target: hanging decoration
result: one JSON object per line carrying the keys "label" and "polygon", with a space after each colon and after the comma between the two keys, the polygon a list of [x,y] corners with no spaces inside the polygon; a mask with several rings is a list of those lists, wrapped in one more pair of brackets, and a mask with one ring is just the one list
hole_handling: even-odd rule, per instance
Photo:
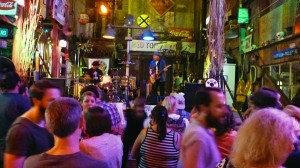
{"label": "hanging decoration", "polygon": [[27,71],[32,68],[32,65],[36,50],[36,43],[40,36],[40,34],[37,38],[37,34],[36,31],[40,15],[39,14],[39,0],[30,0],[32,1],[28,1],[28,6],[26,3],[26,6],[24,14],[20,20],[24,20],[18,22],[18,28],[16,32],[13,46],[13,54],[12,59],[16,67],[16,71],[21,75],[19,76],[25,76],[27,75]]}
{"label": "hanging decoration", "polygon": [[224,59],[224,40],[225,42],[224,33],[226,7],[225,0],[210,0],[210,5],[209,9],[210,13],[210,21],[208,25],[208,50],[211,63],[210,71],[210,75],[211,77],[215,77],[219,76],[223,69]]}

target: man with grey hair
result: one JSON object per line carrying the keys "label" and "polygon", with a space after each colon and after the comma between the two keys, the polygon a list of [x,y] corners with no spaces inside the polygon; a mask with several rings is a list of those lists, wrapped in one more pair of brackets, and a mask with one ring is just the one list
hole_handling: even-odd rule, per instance
{"label": "man with grey hair", "polygon": [[76,168],[88,168],[99,167],[104,168],[108,166],[103,162],[92,158],[80,152],[79,147],[79,141],[84,122],[83,121],[82,110],[81,106],[78,101],[72,98],[64,98],[59,98],[54,101],[47,107],[45,115],[46,119],[46,125],[49,130],[54,136],[55,143],[53,148],[41,154],[30,156],[25,162],[24,167],[27,168],[50,167],[61,168],[69,167]]}

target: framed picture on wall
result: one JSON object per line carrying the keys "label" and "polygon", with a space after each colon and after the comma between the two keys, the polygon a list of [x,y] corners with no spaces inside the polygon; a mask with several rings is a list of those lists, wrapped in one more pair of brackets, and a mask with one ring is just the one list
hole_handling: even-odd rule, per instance
{"label": "framed picture on wall", "polygon": [[62,25],[64,25],[66,21],[67,9],[67,0],[54,0],[53,3],[53,18]]}
{"label": "framed picture on wall", "polygon": [[88,64],[91,66],[94,61],[99,61],[100,65],[99,64],[99,68],[103,73],[104,74],[108,74],[109,65],[109,61],[108,57],[107,59],[91,58],[89,59],[88,60]]}
{"label": "framed picture on wall", "polygon": [[245,53],[251,51],[252,49],[252,35],[253,34],[249,35],[244,39],[243,43],[244,51]]}

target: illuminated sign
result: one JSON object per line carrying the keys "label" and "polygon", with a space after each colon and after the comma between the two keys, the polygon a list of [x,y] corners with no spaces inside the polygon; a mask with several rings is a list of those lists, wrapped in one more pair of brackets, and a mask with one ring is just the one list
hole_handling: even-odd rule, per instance
{"label": "illuminated sign", "polygon": [[8,28],[0,28],[0,37],[8,37]]}
{"label": "illuminated sign", "polygon": [[17,2],[16,4],[15,0],[0,0],[0,15],[16,15],[17,9]]}
{"label": "illuminated sign", "polygon": [[248,9],[246,8],[239,8],[238,13],[238,23],[249,23],[249,16]]}

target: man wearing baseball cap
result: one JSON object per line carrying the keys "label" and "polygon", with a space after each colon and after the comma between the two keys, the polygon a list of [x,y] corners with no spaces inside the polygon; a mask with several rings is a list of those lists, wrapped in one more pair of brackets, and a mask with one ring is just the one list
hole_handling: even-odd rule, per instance
{"label": "man wearing baseball cap", "polygon": [[91,68],[86,72],[85,79],[90,80],[91,83],[96,84],[100,82],[100,79],[103,74],[103,72],[99,69],[99,65],[100,65],[99,61],[94,61],[92,64],[92,68]]}
{"label": "man wearing baseball cap", "polygon": [[159,87],[160,91],[160,96],[164,96],[165,89],[164,84],[165,86],[166,77],[166,73],[167,69],[166,66],[166,62],[165,60],[161,58],[161,53],[157,52],[154,52],[153,55],[153,59],[150,63],[149,68],[150,77],[150,81],[153,85],[152,86],[152,92],[155,96],[159,95],[157,93]]}

